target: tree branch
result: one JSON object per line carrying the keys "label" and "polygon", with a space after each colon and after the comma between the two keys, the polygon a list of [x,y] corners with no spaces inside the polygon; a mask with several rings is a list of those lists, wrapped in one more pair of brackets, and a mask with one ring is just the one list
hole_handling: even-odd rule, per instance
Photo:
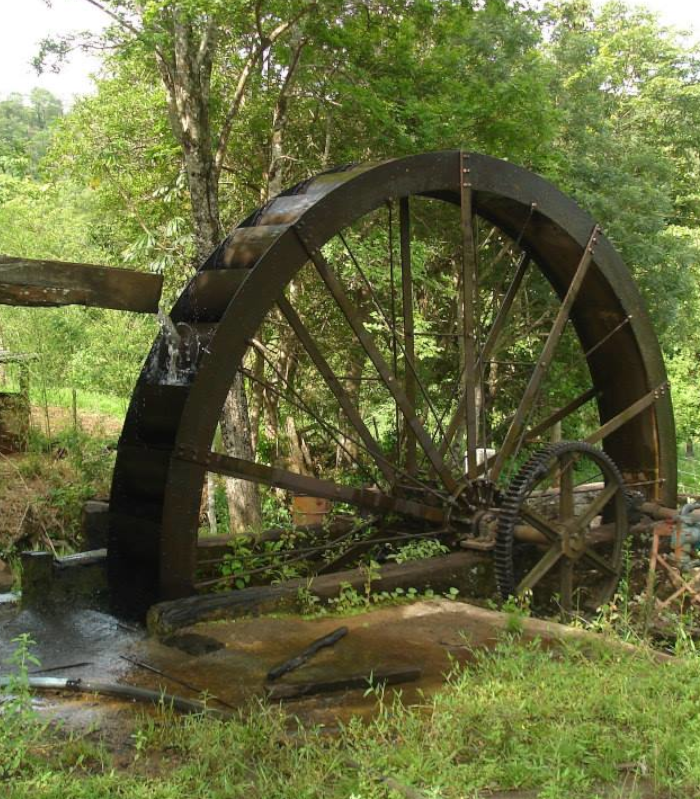
{"label": "tree branch", "polygon": [[84,0],[88,3],[97,8],[115,21],[121,26],[135,35],[140,36],[142,32],[135,26],[121,16],[110,9],[97,0]]}
{"label": "tree branch", "polygon": [[240,108],[252,71],[259,60],[288,30],[299,22],[301,18],[316,8],[317,4],[315,0],[305,7],[293,18],[287,22],[281,23],[268,34],[261,36],[258,46],[250,55],[246,61],[237,82],[232,101],[223,122],[215,152],[214,164],[215,176],[217,180],[224,158],[226,149],[235,118]]}
{"label": "tree branch", "polygon": [[[86,0],[84,1],[96,8],[108,16],[116,22],[123,28],[139,38],[143,35],[144,31],[135,26],[121,15],[111,10],[103,3],[98,0]],[[172,73],[166,57],[158,46],[154,44],[154,51],[156,55],[156,59],[164,70],[167,72],[167,78],[166,85],[172,84]]]}

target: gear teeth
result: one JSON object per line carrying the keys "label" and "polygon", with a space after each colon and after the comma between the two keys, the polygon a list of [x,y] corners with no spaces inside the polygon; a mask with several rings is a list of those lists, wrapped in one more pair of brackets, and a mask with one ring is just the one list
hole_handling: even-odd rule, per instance
{"label": "gear teeth", "polygon": [[612,476],[624,490],[624,482],[620,473],[612,459],[603,452],[584,442],[558,442],[544,447],[533,455],[521,468],[505,492],[500,509],[494,553],[494,566],[498,591],[504,600],[515,594],[517,587],[513,549],[514,545],[514,533],[522,504],[539,479],[547,473],[552,461],[561,455],[571,452],[580,452],[592,454],[598,459],[602,458],[609,467]]}

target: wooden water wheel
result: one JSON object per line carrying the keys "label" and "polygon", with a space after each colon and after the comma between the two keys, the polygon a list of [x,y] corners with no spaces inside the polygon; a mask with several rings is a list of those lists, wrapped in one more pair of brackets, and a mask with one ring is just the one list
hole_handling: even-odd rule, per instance
{"label": "wooden water wheel", "polygon": [[[208,472],[255,482],[277,490],[328,499],[363,523],[374,542],[354,536],[357,551],[398,541],[435,537],[449,547],[495,549],[501,591],[546,586],[567,607],[575,604],[589,582],[603,587],[597,603],[615,587],[626,528],[623,491],[633,487],[648,499],[675,507],[676,455],[672,410],[661,351],[637,288],[615,249],[587,214],[545,180],[511,164],[482,155],[447,151],[331,170],[282,193],[235,228],[197,272],[171,312],[172,326],[155,341],[135,390],[119,447],[111,498],[110,569],[113,592],[127,605],[192,594],[203,587],[197,577],[197,542],[202,492]],[[293,468],[267,454],[254,461],[216,453],[212,446],[224,401],[238,371],[252,393],[257,387],[272,394],[309,434],[317,474]],[[292,351],[302,383],[280,374],[275,358],[282,344]],[[564,436],[580,442],[537,456],[538,450],[562,424]]]}

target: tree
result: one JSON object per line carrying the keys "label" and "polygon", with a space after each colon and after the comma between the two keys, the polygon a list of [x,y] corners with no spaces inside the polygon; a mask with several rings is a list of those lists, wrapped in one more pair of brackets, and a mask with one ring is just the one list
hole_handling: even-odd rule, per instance
{"label": "tree", "polygon": [[[134,48],[154,62],[166,91],[170,126],[181,148],[190,197],[198,264],[202,263],[220,242],[222,228],[219,207],[219,182],[232,130],[245,99],[254,72],[282,36],[314,9],[314,3],[282,3],[279,9],[258,0],[230,5],[220,0],[196,0],[187,4],[152,0],[85,0],[103,11],[114,22],[105,35],[110,45],[127,52]],[[234,456],[252,459],[249,414],[241,377],[234,381],[221,418],[222,438],[228,452]],[[236,529],[257,528],[260,522],[260,509],[256,485],[242,481],[228,481],[231,522]],[[219,105],[213,105],[212,82],[227,83],[235,87],[230,97],[219,96]],[[66,53],[65,43],[44,42],[44,53]]]}

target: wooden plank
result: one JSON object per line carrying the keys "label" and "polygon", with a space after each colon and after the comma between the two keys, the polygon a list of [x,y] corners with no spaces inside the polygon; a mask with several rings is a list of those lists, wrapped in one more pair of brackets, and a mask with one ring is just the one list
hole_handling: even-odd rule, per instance
{"label": "wooden plank", "polygon": [[51,307],[71,305],[80,305],[146,313],[157,313],[163,285],[163,276],[110,267],[54,261],[34,260],[0,256],[0,304],[35,307]]}
{"label": "wooden plank", "polygon": [[270,701],[294,700],[309,696],[347,690],[365,690],[373,686],[399,684],[419,680],[422,674],[421,669],[416,667],[408,667],[400,669],[388,670],[384,669],[354,674],[334,679],[330,679],[271,686],[267,688],[267,696]]}

